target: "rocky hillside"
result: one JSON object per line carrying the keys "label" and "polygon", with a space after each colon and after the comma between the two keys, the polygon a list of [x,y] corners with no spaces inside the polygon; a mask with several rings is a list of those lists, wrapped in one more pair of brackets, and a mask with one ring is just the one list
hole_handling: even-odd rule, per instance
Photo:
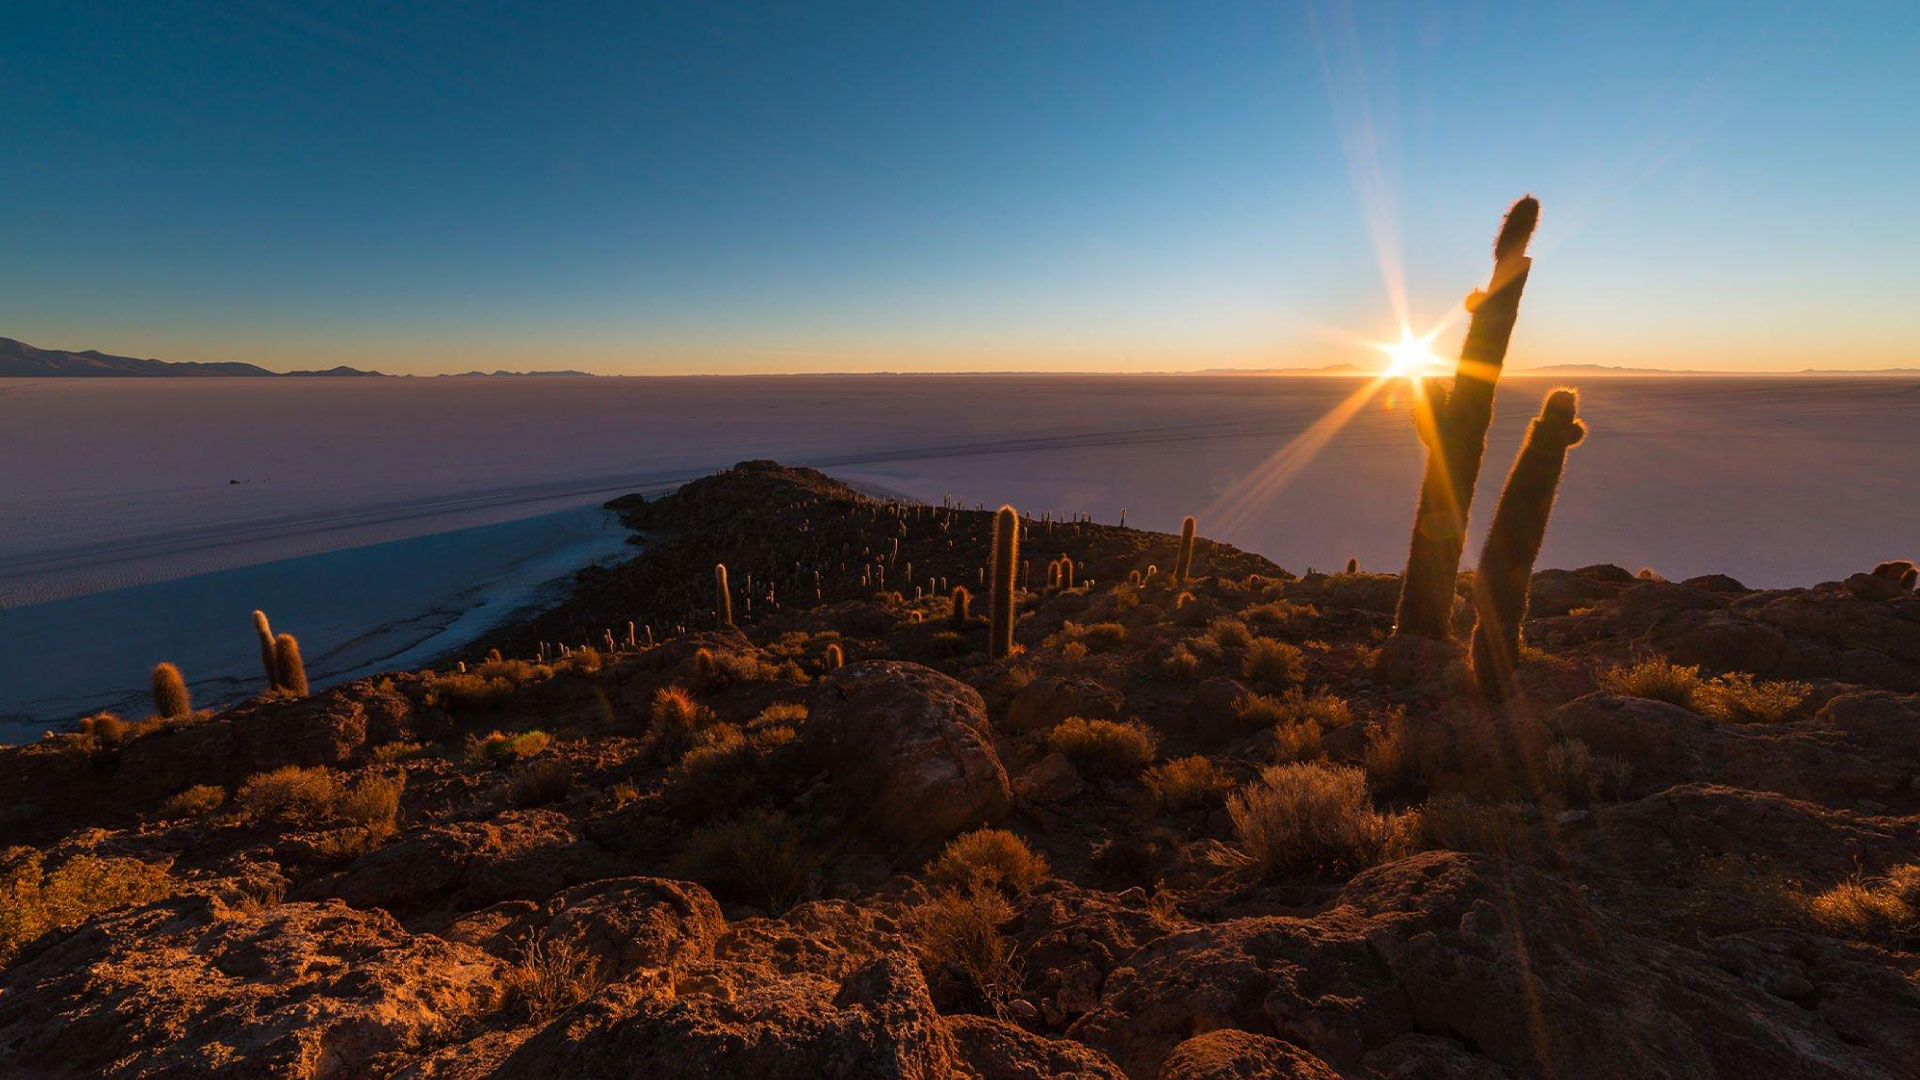
{"label": "rocky hillside", "polygon": [[[1302,577],[1203,538],[1187,581],[1172,581],[1177,537],[1085,522],[1024,522],[1015,655],[989,660],[985,591],[991,512],[874,502],[817,473],[751,462],[656,501],[617,503],[650,547],[626,567],[583,573],[572,600],[454,665],[163,720],[103,720],[0,756],[0,1076],[24,1078],[1100,1078],[1913,1077],[1920,1041],[1920,598],[1872,579],[1761,593],[1722,576],[1673,584],[1605,565],[1536,575],[1516,700],[1496,713],[1444,649],[1423,668],[1382,662],[1399,578],[1355,570]],[[726,564],[735,626],[716,623],[715,563]],[[955,586],[981,594],[956,613]]]}

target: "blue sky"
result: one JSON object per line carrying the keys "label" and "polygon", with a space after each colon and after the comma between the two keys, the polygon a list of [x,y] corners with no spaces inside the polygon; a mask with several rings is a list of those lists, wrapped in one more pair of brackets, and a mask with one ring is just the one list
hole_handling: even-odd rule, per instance
{"label": "blue sky", "polygon": [[1488,271],[1488,245],[1506,203],[1531,190],[1545,207],[1513,362],[1782,369],[1920,364],[1920,217],[1914,177],[1920,168],[1920,6],[1901,3],[1318,3],[329,4],[14,4],[0,15],[0,238],[0,333],[42,345],[290,367],[341,362],[396,371],[572,367],[608,372],[864,370],[1168,370],[1374,362],[1349,336],[1393,337],[1397,317],[1382,263],[1398,268],[1416,330],[1440,320]]}

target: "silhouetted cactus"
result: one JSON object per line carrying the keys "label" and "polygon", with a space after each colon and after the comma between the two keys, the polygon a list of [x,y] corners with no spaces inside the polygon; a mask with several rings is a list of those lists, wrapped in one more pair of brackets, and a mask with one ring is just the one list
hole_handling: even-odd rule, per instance
{"label": "silhouetted cactus", "polygon": [[1015,614],[1015,575],[1018,562],[1019,519],[1016,511],[1009,505],[1003,505],[995,516],[991,571],[989,654],[994,659],[1004,659],[1012,654]]}
{"label": "silhouetted cactus", "polygon": [[729,626],[733,625],[733,615],[727,568],[722,564],[716,564],[714,570],[715,592],[715,617],[719,624]]}
{"label": "silhouetted cactus", "polygon": [[1350,575],[1359,573],[1359,563],[1356,557],[1350,557],[1346,564],[1345,573]]}
{"label": "silhouetted cactus", "polygon": [[298,698],[307,697],[309,691],[308,682],[297,639],[291,634],[282,633],[275,637],[275,664],[281,679],[280,688]]}
{"label": "silhouetted cactus", "polygon": [[1191,572],[1197,522],[1194,517],[1189,516],[1183,519],[1180,544],[1176,559],[1173,581],[1176,586],[1184,584]]}
{"label": "silhouetted cactus", "polygon": [[1530,267],[1525,251],[1538,217],[1538,202],[1528,195],[1510,207],[1494,247],[1495,265],[1487,290],[1474,292],[1466,301],[1471,317],[1451,390],[1444,390],[1431,380],[1423,384],[1424,406],[1417,403],[1417,427],[1429,451],[1397,613],[1394,633],[1440,640],[1450,637],[1455,588],[1469,514],[1492,415],[1495,386],[1500,375]]}
{"label": "silhouetted cactus", "polygon": [[189,693],[179,669],[172,663],[163,662],[155,666],[151,674],[151,690],[156,714],[163,718],[177,718],[189,715],[192,709]]}
{"label": "silhouetted cactus", "polygon": [[261,610],[256,609],[253,613],[253,622],[256,632],[263,669],[270,689],[279,688],[281,680],[276,666],[274,637],[267,615]]}
{"label": "silhouetted cactus", "polygon": [[955,628],[963,628],[968,624],[971,614],[970,610],[971,596],[967,589],[963,586],[953,588],[951,596],[952,602],[951,622]]}
{"label": "silhouetted cactus", "polygon": [[844,665],[844,653],[841,645],[837,642],[828,644],[824,654],[823,661],[824,669],[830,672],[837,670]]}
{"label": "silhouetted cactus", "polygon": [[1538,417],[1532,422],[1500,496],[1472,585],[1476,620],[1471,643],[1474,672],[1486,698],[1497,703],[1511,696],[1519,646],[1520,628],[1526,609],[1530,580],[1557,493],[1568,449],[1582,441],[1588,429],[1576,416],[1577,392],[1571,389],[1556,389],[1545,398]]}

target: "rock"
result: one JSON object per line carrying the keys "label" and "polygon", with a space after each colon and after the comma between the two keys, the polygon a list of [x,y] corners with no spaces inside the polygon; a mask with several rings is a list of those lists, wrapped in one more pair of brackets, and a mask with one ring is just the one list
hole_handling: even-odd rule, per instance
{"label": "rock", "polygon": [[185,897],[102,918],[0,974],[0,1076],[87,1076],[109,1078],[282,1078],[310,1080],[382,1075],[450,1040],[502,1005],[502,962],[471,946],[409,934],[385,912],[353,910],[338,902],[285,904],[241,916],[202,897]]}
{"label": "rock", "polygon": [[644,877],[609,878],[568,888],[519,921],[519,933],[539,933],[550,939],[574,939],[601,962],[601,975],[615,979],[640,968],[684,969],[711,959],[714,943],[727,928],[717,901],[702,887],[690,882]]}
{"label": "rock", "polygon": [[806,976],[726,980],[724,969],[715,973],[724,993],[668,994],[649,982],[632,978],[606,987],[521,1045],[494,1073],[494,1080],[608,1080],[740,1077],[755,1080],[817,1080],[824,1077],[942,1080],[954,1074],[955,1043],[934,1008],[916,963],[906,955],[894,954],[873,960],[849,975],[839,986]]}
{"label": "rock", "polygon": [[808,720],[803,730],[802,747],[808,759],[828,769],[838,787],[860,808],[868,825],[883,836],[913,845],[931,845],[970,825],[996,820],[1009,810],[1011,794],[1008,778],[992,746],[984,704],[979,694],[964,684],[921,665],[888,661],[869,661],[846,666],[823,680],[810,699]]}
{"label": "rock", "polygon": [[1339,1075],[1318,1058],[1282,1040],[1229,1028],[1212,1031],[1181,1042],[1166,1059],[1158,1074],[1160,1080],[1340,1080]]}
{"label": "rock", "polygon": [[1085,676],[1039,676],[1015,693],[1007,708],[1006,723],[1010,730],[1020,732],[1049,730],[1063,719],[1074,716],[1092,719],[1119,719],[1125,699],[1121,693]]}
{"label": "rock", "polygon": [[1530,618],[1565,615],[1573,609],[1589,607],[1598,601],[1616,595],[1619,591],[1618,587],[1599,582],[1579,573],[1563,570],[1544,570],[1534,574],[1530,582],[1527,611]]}
{"label": "rock", "polygon": [[1756,989],[1698,952],[1629,931],[1570,885],[1517,864],[1480,856],[1432,852],[1376,867],[1351,880],[1330,908],[1313,918],[1243,917],[1171,935],[1146,946],[1108,977],[1099,1008],[1073,1025],[1068,1034],[1107,1052],[1134,1077],[1152,1077],[1193,1028],[1227,1026],[1275,1032],[1345,1073],[1358,1069],[1366,1056],[1410,1034],[1449,1032],[1476,1055],[1519,1075],[1561,1078],[1760,1076],[1891,1078],[1907,1071],[1905,1031],[1920,1029],[1920,1009],[1894,1004],[1885,1031],[1862,1034]]}
{"label": "rock", "polygon": [[1125,1080],[1125,1074],[1105,1056],[1084,1045],[1067,1040],[1044,1038],[1002,1021],[962,1014],[947,1018],[946,1025],[956,1047],[958,1059],[982,1080]]}
{"label": "rock", "polygon": [[1710,592],[1733,593],[1745,593],[1751,591],[1738,580],[1723,574],[1708,574],[1687,579],[1680,583],[1684,586]]}
{"label": "rock", "polygon": [[435,825],[413,832],[355,862],[342,871],[319,878],[298,890],[302,898],[338,897],[360,908],[379,907],[406,917],[429,911],[466,912],[505,900],[543,900],[567,886],[621,873],[619,863],[597,846],[577,836],[566,816],[551,810],[504,811],[489,820]]}
{"label": "rock", "polygon": [[1239,681],[1221,677],[1208,677],[1196,685],[1183,710],[1182,721],[1184,727],[1201,739],[1210,742],[1222,741],[1244,733],[1246,729],[1237,718],[1237,704],[1252,695],[1252,691]]}
{"label": "rock", "polygon": [[1514,1073],[1494,1062],[1471,1051],[1452,1039],[1427,1034],[1409,1034],[1396,1039],[1379,1049],[1368,1052],[1362,1059],[1363,1065],[1374,1075],[1395,1080],[1513,1080]]}
{"label": "rock", "polygon": [[1084,785],[1076,769],[1064,755],[1050,752],[1017,776],[1012,783],[1013,794],[1022,802],[1038,805],[1053,805],[1069,801],[1082,790]]}
{"label": "rock", "polygon": [[1872,575],[1868,573],[1856,573],[1846,579],[1843,586],[1857,599],[1868,601],[1886,601],[1902,595],[1904,591],[1898,581]]}

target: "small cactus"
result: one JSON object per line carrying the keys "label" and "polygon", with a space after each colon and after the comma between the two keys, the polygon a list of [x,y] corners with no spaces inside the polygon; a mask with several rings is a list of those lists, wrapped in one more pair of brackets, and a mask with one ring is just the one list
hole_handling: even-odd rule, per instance
{"label": "small cactus", "polygon": [[1063,555],[1060,560],[1060,586],[1065,589],[1072,589],[1075,585],[1075,565],[1070,557]]}
{"label": "small cactus", "polygon": [[1471,506],[1493,410],[1494,395],[1531,265],[1525,251],[1538,218],[1538,201],[1527,195],[1510,207],[1495,244],[1495,265],[1487,290],[1477,290],[1466,300],[1471,319],[1450,391],[1430,380],[1422,384],[1424,403],[1416,405],[1419,433],[1429,450],[1393,632],[1443,641],[1450,637],[1456,580]]}
{"label": "small cactus", "polygon": [[963,586],[956,586],[951,593],[952,603],[951,622],[956,629],[965,628],[970,620],[970,612],[971,596],[968,590]]}
{"label": "small cactus", "polygon": [[1346,564],[1345,573],[1350,575],[1357,574],[1360,568],[1357,557],[1350,557]]}
{"label": "small cactus", "polygon": [[297,698],[305,698],[309,692],[308,682],[297,639],[291,634],[282,633],[275,637],[275,664],[281,678],[280,688]]}
{"label": "small cactus", "polygon": [[720,625],[733,626],[733,615],[727,568],[722,564],[716,564],[714,570],[715,592],[715,618]]}
{"label": "small cactus", "polygon": [[1471,640],[1474,672],[1488,701],[1501,702],[1512,696],[1514,671],[1518,661],[1520,628],[1526,609],[1531,576],[1554,503],[1568,450],[1582,441],[1588,429],[1576,416],[1577,392],[1559,388],[1548,395],[1529,429],[1502,491],[1472,584],[1476,622]]}
{"label": "small cactus", "polygon": [[995,515],[991,574],[989,653],[992,659],[1004,659],[1012,654],[1015,614],[1015,575],[1019,562],[1018,555],[1019,519],[1017,511],[1009,505],[1003,505]]}
{"label": "small cactus", "polygon": [[837,670],[844,666],[844,652],[841,645],[836,642],[828,645],[825,651],[823,661],[825,670],[829,672]]}
{"label": "small cactus", "polygon": [[278,688],[281,682],[276,663],[275,652],[275,639],[267,615],[261,610],[256,609],[253,613],[253,624],[256,632],[263,669],[270,689]]}
{"label": "small cactus", "polygon": [[163,662],[155,666],[151,674],[152,695],[156,714],[163,718],[172,719],[188,716],[192,710],[190,695],[180,671],[174,664]]}
{"label": "small cactus", "polygon": [[1183,519],[1180,543],[1175,564],[1173,581],[1176,586],[1185,584],[1191,572],[1197,523],[1193,516],[1188,516]]}

